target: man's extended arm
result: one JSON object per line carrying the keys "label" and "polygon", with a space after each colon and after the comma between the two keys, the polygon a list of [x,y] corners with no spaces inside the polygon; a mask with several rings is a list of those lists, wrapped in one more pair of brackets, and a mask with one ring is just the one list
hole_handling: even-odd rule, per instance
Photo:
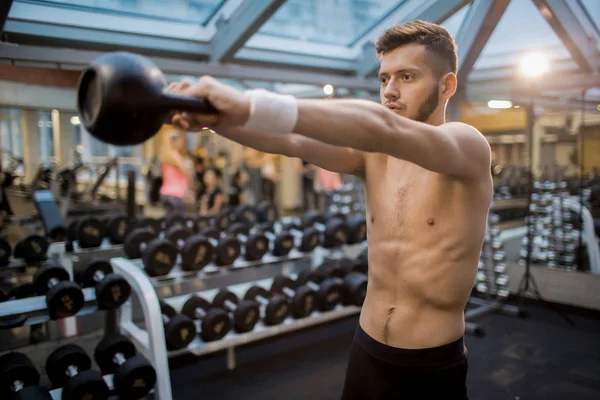
{"label": "man's extended arm", "polygon": [[390,110],[374,102],[363,100],[318,100],[298,99],[298,118],[294,132],[332,145],[349,147],[365,152],[381,153],[412,162],[434,172],[459,177],[479,176],[482,171],[489,172],[490,164],[490,149],[487,140],[474,128],[462,123],[449,123],[439,126],[434,126],[419,122],[397,115]]}

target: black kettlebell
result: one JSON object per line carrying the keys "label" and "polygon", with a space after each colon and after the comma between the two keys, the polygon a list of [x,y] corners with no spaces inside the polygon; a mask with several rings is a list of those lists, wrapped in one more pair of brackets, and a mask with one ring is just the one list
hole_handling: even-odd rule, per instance
{"label": "black kettlebell", "polygon": [[215,114],[216,110],[206,99],[190,98],[163,93],[166,86],[166,81],[162,72],[153,62],[142,56],[127,52],[112,52],[95,59],[82,73],[78,87],[77,107],[83,124],[94,137],[103,142],[119,146],[133,145],[142,143],[156,134],[164,123],[168,124],[172,111],[188,111],[198,113]]}

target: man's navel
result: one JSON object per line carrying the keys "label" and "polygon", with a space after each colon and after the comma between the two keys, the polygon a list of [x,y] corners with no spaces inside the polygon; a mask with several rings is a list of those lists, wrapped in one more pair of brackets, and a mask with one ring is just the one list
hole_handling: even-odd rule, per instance
{"label": "man's navel", "polygon": [[435,224],[435,220],[434,218],[430,218],[427,220],[427,224],[430,226],[433,226]]}

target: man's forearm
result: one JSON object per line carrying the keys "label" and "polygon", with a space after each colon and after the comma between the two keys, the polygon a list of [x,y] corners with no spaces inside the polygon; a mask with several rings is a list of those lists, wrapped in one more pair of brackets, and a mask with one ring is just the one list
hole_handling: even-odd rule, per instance
{"label": "man's forearm", "polygon": [[244,146],[250,147],[263,153],[280,154],[290,156],[291,149],[289,135],[273,134],[273,133],[251,130],[240,127],[229,128],[225,133],[218,132],[219,134]]}

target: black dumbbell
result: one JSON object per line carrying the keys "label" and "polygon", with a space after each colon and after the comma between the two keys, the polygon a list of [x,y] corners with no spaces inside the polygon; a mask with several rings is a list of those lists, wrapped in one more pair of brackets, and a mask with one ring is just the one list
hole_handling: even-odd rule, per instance
{"label": "black dumbbell", "polygon": [[367,239],[367,227],[366,218],[362,214],[357,214],[347,219],[347,221],[350,233],[350,237],[348,243],[351,244],[361,243]]}
{"label": "black dumbbell", "polygon": [[54,388],[63,388],[61,398],[65,400],[84,400],[91,399],[98,400],[107,399],[109,396],[109,389],[100,372],[91,369],[91,360],[82,347],[72,344],[66,344],[56,349],[48,356],[45,366],[47,374]]}
{"label": "black dumbbell", "polygon": [[12,254],[12,248],[10,244],[6,238],[1,236],[0,237],[0,267],[8,266],[10,262],[10,258]]}
{"label": "black dumbbell", "polygon": [[255,211],[252,207],[248,205],[240,204],[232,211],[231,216],[231,220],[235,222],[242,223],[252,226],[259,220]]}
{"label": "black dumbbell", "polygon": [[76,240],[80,248],[91,248],[100,247],[104,238],[106,235],[106,226],[102,221],[96,218],[91,217],[72,222],[68,227],[67,232],[67,236],[70,241],[74,241]]}
{"label": "black dumbbell", "polygon": [[325,278],[317,272],[311,271],[304,271],[298,275],[296,280],[299,285],[306,285],[316,292],[315,299],[315,305],[317,310],[323,312],[329,311],[342,301],[344,289],[341,279],[334,277],[329,277]]}
{"label": "black dumbbell", "polygon": [[281,230],[286,231],[291,233],[299,243],[297,247],[299,251],[303,252],[308,253],[312,252],[315,248],[321,244],[321,236],[319,232],[316,228],[312,227],[305,227],[304,229],[297,224],[293,223],[288,223],[281,226]]}
{"label": "black dumbbell", "polygon": [[111,243],[115,245],[119,244],[123,244],[126,236],[129,232],[133,225],[128,217],[124,216],[114,216],[116,217],[111,217],[106,220],[105,223],[107,235]]}
{"label": "black dumbbell", "polygon": [[285,231],[275,234],[273,224],[269,223],[262,223],[256,227],[255,231],[260,233],[267,237],[271,244],[271,254],[277,257],[287,256],[294,247],[294,236],[289,232]]}
{"label": "black dumbbell", "polygon": [[14,258],[23,258],[26,262],[37,263],[46,260],[46,256],[49,245],[48,241],[44,237],[34,234],[28,236],[24,239],[16,244],[14,250]]}
{"label": "black dumbbell", "polygon": [[258,233],[250,234],[251,227],[243,223],[236,222],[228,228],[227,233],[235,235],[244,246],[244,258],[248,261],[259,261],[269,250],[269,240],[263,233]]}
{"label": "black dumbbell", "polygon": [[188,217],[187,219],[184,215],[176,214],[165,219],[163,229],[165,231],[170,230],[168,229],[178,227],[183,228],[189,228],[188,225]]}
{"label": "black dumbbell", "polygon": [[160,276],[167,275],[174,266],[177,260],[177,250],[176,246],[166,239],[157,239],[154,234],[143,228],[136,228],[127,235],[124,242],[124,251],[127,257],[131,259],[135,259],[142,258],[145,269],[149,276]]}
{"label": "black dumbbell", "polygon": [[192,295],[184,304],[182,308],[181,313],[186,316],[195,321],[200,321],[199,334],[203,341],[208,342],[222,339],[231,329],[231,320],[227,312],[220,308],[212,308],[212,305],[205,299],[196,295]]}
{"label": "black dumbbell", "polygon": [[40,381],[40,375],[31,361],[25,354],[18,352],[10,352],[0,356],[0,398],[12,400],[52,400],[52,396],[50,395],[49,391],[38,386]]}
{"label": "black dumbbell", "polygon": [[199,216],[193,220],[188,224],[192,225],[194,232],[199,233],[206,228],[210,227],[211,225],[211,218],[207,216]]}
{"label": "black dumbbell", "polygon": [[193,321],[185,315],[179,314],[170,306],[161,300],[160,304],[165,333],[165,338],[168,350],[175,350],[187,347],[196,335],[196,328]]}
{"label": "black dumbbell", "polygon": [[119,334],[115,334],[106,337],[95,347],[94,358],[96,362],[103,374],[110,374],[114,373],[113,380],[113,384],[116,392],[120,398],[127,399],[139,399],[149,393],[156,383],[156,373],[154,368],[144,356],[136,354],[136,347],[124,336]]}
{"label": "black dumbbell", "polygon": [[57,319],[69,317],[74,315],[84,306],[84,296],[80,287],[74,282],[70,281],[69,273],[60,265],[52,264],[48,264],[41,267],[36,273],[33,281],[36,288],[36,292],[40,295],[46,295],[46,302],[51,319]]}
{"label": "black dumbbell", "polygon": [[165,234],[165,238],[177,246],[181,257],[181,266],[184,271],[199,271],[209,264],[213,256],[214,248],[208,237],[196,234],[186,227],[180,226],[173,226],[168,228]]}
{"label": "black dumbbell", "polygon": [[247,300],[255,301],[262,305],[260,308],[261,314],[261,318],[267,326],[279,325],[290,315],[290,309],[288,299],[282,295],[275,295],[271,297],[268,291],[264,288],[257,286],[252,286],[245,294],[244,299]]}
{"label": "black dumbbell", "polygon": [[271,292],[274,296],[278,294],[287,296],[291,301],[291,315],[296,319],[304,318],[311,314],[315,309],[315,298],[316,294],[314,290],[305,285],[298,285],[289,277],[281,275],[276,277],[273,281],[271,287]]}
{"label": "black dumbbell", "polygon": [[226,289],[222,289],[217,294],[213,300],[212,307],[217,307],[225,310],[233,314],[233,326],[235,331],[239,333],[244,333],[253,330],[259,318],[260,313],[258,304],[254,301],[245,300],[239,301],[238,297],[232,292]]}
{"label": "black dumbbell", "polygon": [[302,217],[302,225],[304,228],[312,226],[323,233],[323,247],[328,248],[336,248],[348,243],[350,238],[350,229],[348,225],[345,221],[338,218],[334,218],[330,220],[325,220],[325,218],[318,213],[313,211],[309,211]]}
{"label": "black dumbbell", "polygon": [[220,212],[211,217],[211,222],[212,226],[213,226],[221,232],[223,232],[227,230],[231,224],[231,219],[229,214],[227,210],[221,210]]}
{"label": "black dumbbell", "polygon": [[161,220],[148,217],[138,221],[134,225],[136,229],[145,229],[153,233],[157,237],[162,230],[163,223]]}
{"label": "black dumbbell", "polygon": [[351,305],[362,306],[366,297],[368,282],[367,278],[364,274],[357,272],[349,272],[343,279],[343,296],[342,303],[345,305]]}
{"label": "black dumbbell", "polygon": [[216,265],[221,266],[231,265],[241,255],[241,243],[238,238],[231,235],[222,238],[218,230],[213,227],[207,227],[199,234],[207,238],[208,238],[214,249],[214,260]]}
{"label": "black dumbbell", "polygon": [[16,299],[22,299],[32,297],[36,297],[37,293],[35,285],[31,283],[26,283],[13,287],[7,295],[7,300]]}
{"label": "black dumbbell", "polygon": [[100,309],[114,309],[119,307],[129,299],[131,292],[131,286],[122,276],[115,274],[109,261],[98,259],[92,259],[87,262],[84,268],[76,273],[76,281],[84,287],[95,287],[96,300]]}
{"label": "black dumbbell", "polygon": [[265,201],[261,201],[256,207],[256,214],[259,222],[263,223],[267,222],[274,223],[278,218],[278,212],[276,206],[272,203]]}

